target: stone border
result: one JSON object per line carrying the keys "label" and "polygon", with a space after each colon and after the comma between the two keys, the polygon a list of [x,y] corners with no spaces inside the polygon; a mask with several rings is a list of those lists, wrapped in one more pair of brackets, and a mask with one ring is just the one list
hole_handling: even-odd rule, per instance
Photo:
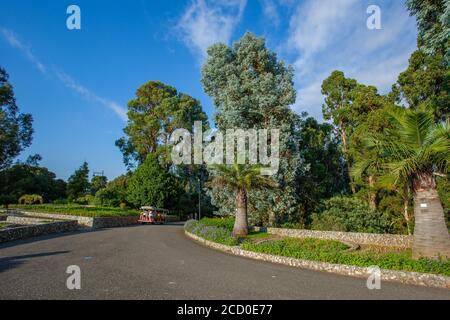
{"label": "stone border", "polygon": [[[299,268],[332,273],[361,278],[367,278],[371,275],[370,268],[314,261],[306,260],[260,253],[244,250],[237,246],[229,246],[212,242],[184,230],[186,236],[208,247],[224,252],[238,256],[295,267]],[[450,289],[450,277],[431,274],[381,269],[381,280],[413,285],[439,288]]]}
{"label": "stone border", "polygon": [[333,240],[353,243],[361,245],[373,245],[386,247],[403,248],[411,248],[413,239],[413,237],[404,235],[380,234],[345,232],[327,231],[322,231],[299,229],[268,228],[267,228],[254,227],[254,231],[264,231],[270,234],[296,238],[312,238],[326,240]]}
{"label": "stone border", "polygon": [[49,234],[53,233],[57,233],[74,231],[78,229],[78,225],[76,221],[73,220],[69,221],[61,221],[43,224],[21,226],[21,227],[8,228],[0,230],[0,243],[28,238]]}
{"label": "stone border", "polygon": [[22,215],[29,217],[44,218],[77,221],[78,225],[85,227],[96,229],[105,228],[122,227],[132,225],[138,223],[139,216],[107,217],[87,217],[71,215],[57,214],[41,212],[35,212],[16,210],[11,213],[12,216],[17,215],[21,216]]}

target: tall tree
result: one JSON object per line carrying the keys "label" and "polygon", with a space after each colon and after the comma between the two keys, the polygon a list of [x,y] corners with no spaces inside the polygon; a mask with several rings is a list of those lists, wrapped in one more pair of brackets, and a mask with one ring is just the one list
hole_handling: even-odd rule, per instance
{"label": "tall tree", "polygon": [[162,165],[156,155],[152,154],[149,154],[146,159],[136,170],[128,181],[128,193],[127,200],[136,207],[145,206],[154,206],[172,209],[176,207],[177,202],[180,192],[180,186],[175,177],[166,170],[165,166]]}
{"label": "tall tree", "polygon": [[447,174],[450,158],[450,123],[435,124],[432,112],[425,111],[397,108],[390,112],[391,117],[392,129],[387,129],[381,134],[370,134],[367,139],[367,148],[378,149],[377,153],[382,157],[384,171],[384,179],[393,184],[402,184],[406,181],[413,191],[414,199],[415,228],[414,232],[413,253],[414,258],[427,257],[436,258],[440,256],[450,258],[450,237],[445,221],[443,208],[437,191],[435,178],[435,174]]}
{"label": "tall tree", "polygon": [[98,175],[96,175],[92,177],[90,185],[90,191],[92,195],[94,195],[100,190],[106,187],[108,181],[106,176]]}
{"label": "tall tree", "polygon": [[447,66],[450,66],[450,1],[446,0],[407,0],[406,3],[410,13],[416,17],[419,32],[418,39],[418,44],[420,49],[427,54],[431,55],[440,54],[445,57]]}
{"label": "tall tree", "polygon": [[67,185],[67,194],[69,198],[74,199],[84,196],[88,193],[90,185],[89,180],[89,170],[88,163],[84,162],[80,168],[78,169],[69,177]]}
{"label": "tall tree", "polygon": [[164,84],[158,81],[150,81],[143,85],[137,90],[135,99],[128,102],[128,123],[124,131],[126,136],[116,141],[116,145],[120,148],[124,156],[124,162],[130,169],[136,164],[142,163],[146,158],[148,154],[157,152],[159,147],[168,145],[168,141],[171,134],[177,128],[191,129],[196,121],[201,121],[207,127],[207,115],[203,112],[199,101],[185,94],[177,92],[175,88]]}
{"label": "tall tree", "polygon": [[0,67],[0,169],[5,168],[12,164],[13,159],[17,157],[23,149],[31,145],[33,132],[32,125],[33,120],[31,115],[20,113],[18,106],[16,104],[13,88],[9,82],[8,83],[9,76],[5,70]]}
{"label": "tall tree", "polygon": [[[294,114],[290,107],[295,101],[295,90],[293,86],[293,70],[277,59],[276,54],[267,48],[264,39],[257,37],[251,33],[246,33],[241,39],[230,47],[224,44],[215,44],[208,49],[208,58],[202,69],[202,82],[205,92],[213,98],[216,109],[215,118],[216,127],[221,131],[238,128],[243,129],[280,129],[280,164],[278,173],[272,178],[281,186],[276,189],[257,191],[250,191],[249,196],[249,214],[262,214],[270,216],[270,224],[275,224],[277,220],[285,220],[294,219],[297,212],[298,201],[296,191],[295,180],[302,165],[298,146],[297,131],[298,116]],[[213,203],[224,211],[233,211],[233,204],[229,200],[233,194],[224,194],[222,189],[215,187],[210,190]]]}
{"label": "tall tree", "polygon": [[[325,102],[323,106],[323,114],[325,120],[332,120],[337,129],[342,145],[342,151],[347,162],[348,168],[350,172],[351,162],[348,151],[348,141],[353,125],[351,117],[351,92],[357,85],[356,80],[346,78],[342,71],[334,71],[328,78],[323,81],[322,86],[322,93],[325,97]],[[351,187],[353,193],[357,192],[353,183],[352,182]]]}
{"label": "tall tree", "polygon": [[300,175],[297,181],[300,207],[305,225],[309,222],[311,213],[315,212],[322,199],[326,199],[339,194],[344,194],[348,192],[349,181],[346,171],[346,164],[341,151],[339,140],[332,125],[327,123],[320,124],[315,118],[308,117],[300,127],[300,148],[305,164],[308,168],[304,173]]}
{"label": "tall tree", "polygon": [[233,165],[218,165],[214,167],[216,175],[212,176],[209,183],[212,186],[231,188],[235,195],[236,215],[235,224],[233,230],[233,234],[236,238],[248,235],[248,221],[247,210],[248,194],[251,189],[272,188],[276,186],[276,183],[271,179],[265,176],[262,176],[260,172],[261,167],[257,166],[251,166],[235,164]]}
{"label": "tall tree", "polygon": [[440,55],[427,55],[421,51],[415,51],[409,59],[409,65],[407,69],[399,75],[397,83],[393,87],[392,94],[396,97],[397,103],[401,103],[406,102],[407,106],[415,109],[420,108],[433,110],[437,121],[447,119],[450,115],[450,68],[446,66]]}

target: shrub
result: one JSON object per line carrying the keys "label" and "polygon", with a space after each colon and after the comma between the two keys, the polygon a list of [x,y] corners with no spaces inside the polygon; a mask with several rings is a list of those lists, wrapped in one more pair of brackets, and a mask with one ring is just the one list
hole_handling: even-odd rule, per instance
{"label": "shrub", "polygon": [[185,230],[200,237],[210,241],[222,244],[229,245],[238,245],[238,240],[232,236],[232,232],[225,228],[202,224],[203,220],[201,221],[189,220],[185,225]]}
{"label": "shrub", "polygon": [[206,218],[201,219],[201,223],[208,226],[212,226],[226,229],[230,231],[232,231],[234,227],[235,219],[234,217],[214,218],[208,218],[204,217]]}
{"label": "shrub", "polygon": [[128,209],[127,208],[127,204],[123,202],[121,202],[119,206],[122,210]]}
{"label": "shrub", "polygon": [[70,202],[66,199],[56,199],[58,200],[54,200],[52,203],[52,204],[59,205],[66,205]]}
{"label": "shrub", "polygon": [[94,205],[95,203],[95,197],[91,195],[86,195],[81,197],[80,197],[73,200],[73,203],[81,205]]}
{"label": "shrub", "polygon": [[31,195],[24,195],[19,198],[18,202],[19,204],[28,205],[43,204],[43,197],[39,195],[33,194]]}
{"label": "shrub", "polygon": [[311,228],[315,230],[352,232],[379,233],[387,233],[391,231],[391,228],[386,218],[376,210],[370,209],[366,203],[356,198],[350,197],[343,197],[339,196],[330,199],[323,202],[323,211],[319,213],[313,213]]}

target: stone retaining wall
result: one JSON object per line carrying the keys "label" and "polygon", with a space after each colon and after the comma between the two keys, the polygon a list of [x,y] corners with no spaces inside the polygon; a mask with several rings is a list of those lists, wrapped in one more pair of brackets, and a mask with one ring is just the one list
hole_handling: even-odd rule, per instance
{"label": "stone retaining wall", "polygon": [[50,221],[40,218],[17,216],[8,216],[6,220],[7,223],[23,225],[35,225],[47,223]]}
{"label": "stone retaining wall", "polygon": [[23,211],[17,211],[12,215],[24,215],[30,217],[47,218],[51,219],[70,220],[75,220],[80,226],[97,229],[102,228],[122,227],[130,225],[137,224],[139,218],[138,216],[122,217],[87,217],[70,215],[47,213]]}
{"label": "stone retaining wall", "polygon": [[[233,247],[212,242],[197,236],[185,230],[186,236],[203,244],[211,248],[235,255],[253,259],[295,267],[344,275],[358,277],[367,279],[372,273],[370,268],[361,267],[312,261],[272,255],[244,250],[239,247]],[[399,282],[406,284],[450,289],[450,277],[431,274],[413,272],[409,272],[381,269],[381,280]]]}
{"label": "stone retaining wall", "polygon": [[76,221],[72,220],[73,221],[62,221],[44,224],[22,226],[9,229],[7,228],[0,231],[0,243],[10,241],[33,237],[44,235],[46,234],[57,233],[74,231],[78,229],[78,225]]}
{"label": "stone retaining wall", "polygon": [[412,247],[412,236],[400,235],[380,234],[360,233],[325,231],[318,231],[298,229],[267,228],[266,228],[255,227],[255,231],[266,231],[270,234],[298,238],[313,238],[327,240],[333,240],[365,245],[374,245],[387,247],[408,248]]}

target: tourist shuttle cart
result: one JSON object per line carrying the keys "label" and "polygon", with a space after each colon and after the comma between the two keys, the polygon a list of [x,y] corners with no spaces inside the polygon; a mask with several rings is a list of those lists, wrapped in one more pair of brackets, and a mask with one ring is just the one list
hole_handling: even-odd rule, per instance
{"label": "tourist shuttle cart", "polygon": [[164,224],[166,221],[166,215],[167,215],[169,211],[165,209],[158,208],[147,206],[141,208],[142,212],[141,213],[140,218],[138,221],[143,224],[147,223],[154,224]]}

